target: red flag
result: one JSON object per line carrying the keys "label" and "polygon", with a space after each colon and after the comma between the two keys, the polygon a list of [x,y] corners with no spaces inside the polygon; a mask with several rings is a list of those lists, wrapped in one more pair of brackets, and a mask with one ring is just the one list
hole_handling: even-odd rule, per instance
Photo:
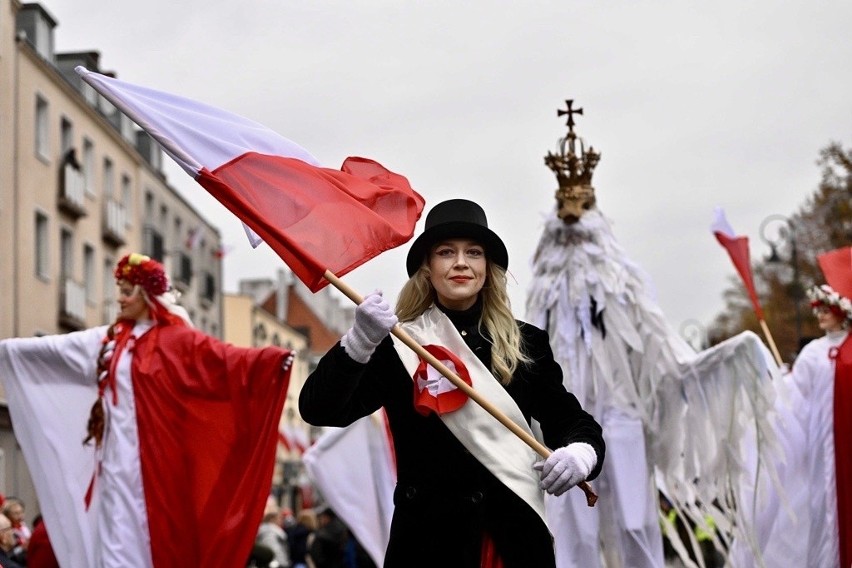
{"label": "red flag", "polygon": [[852,300],[852,247],[848,246],[819,255],[817,259],[821,269],[825,277],[827,284],[839,294],[844,297]]}
{"label": "red flag", "polygon": [[742,279],[759,321],[765,319],[754,285],[750,261],[748,238],[744,236],[737,236],[726,219],[723,209],[717,207],[714,212],[715,216],[711,229],[717,240],[727,251],[737,271]]}
{"label": "red flag", "polygon": [[381,253],[409,241],[423,209],[424,199],[411,188],[406,178],[369,159],[349,157],[339,170],[324,168],[302,147],[253,121],[199,102],[124,82],[77,67],[76,71],[85,81],[150,134],[181,167],[267,243],[311,290],[316,292],[328,283],[323,277],[326,270],[341,276]]}

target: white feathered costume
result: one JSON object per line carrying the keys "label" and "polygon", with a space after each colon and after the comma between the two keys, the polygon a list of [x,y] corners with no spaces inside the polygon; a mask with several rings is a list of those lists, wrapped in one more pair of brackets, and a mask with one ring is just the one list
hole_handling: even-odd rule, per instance
{"label": "white feathered costume", "polygon": [[679,513],[701,526],[708,514],[717,524],[716,538],[742,537],[753,542],[742,512],[739,479],[746,473],[739,446],[747,435],[759,441],[760,456],[770,447],[773,433],[767,418],[773,402],[770,376],[777,371],[770,355],[757,336],[748,331],[698,354],[668,326],[643,271],[629,259],[614,238],[609,222],[594,207],[573,224],[566,224],[553,213],[549,215],[533,261],[534,278],[527,298],[527,321],[549,331],[555,357],[564,368],[565,385],[602,424],[608,451],[602,474],[594,484],[601,498],[595,508],[588,508],[581,492],[575,490],[560,498],[548,498],[548,521],[555,538],[558,567],[660,567],[664,566],[657,487],[663,489]]}

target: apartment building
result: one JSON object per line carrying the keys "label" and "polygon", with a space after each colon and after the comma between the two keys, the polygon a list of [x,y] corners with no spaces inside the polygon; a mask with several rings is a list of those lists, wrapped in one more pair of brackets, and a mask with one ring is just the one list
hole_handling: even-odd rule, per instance
{"label": "apartment building", "polygon": [[[151,138],[77,77],[73,70],[77,64],[101,73],[98,52],[55,53],[53,37],[58,23],[42,4],[0,0],[0,338],[63,333],[113,322],[117,309],[113,270],[118,258],[129,252],[138,251],[162,261],[197,328],[219,338],[223,330],[221,244],[221,234],[170,185],[163,172],[161,149]],[[13,435],[4,396],[0,395],[0,491],[35,502],[26,468]]]}

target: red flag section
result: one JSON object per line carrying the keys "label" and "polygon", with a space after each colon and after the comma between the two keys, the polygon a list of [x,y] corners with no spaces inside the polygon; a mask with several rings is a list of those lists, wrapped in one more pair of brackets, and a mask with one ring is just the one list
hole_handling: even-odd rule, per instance
{"label": "red flag section", "polygon": [[213,171],[202,169],[196,181],[260,236],[314,293],[328,284],[323,275],[327,269],[340,277],[381,253],[404,243],[410,239],[424,205],[424,199],[412,189],[405,178],[368,159],[349,157],[339,171],[317,167],[297,159],[253,153],[247,153]]}
{"label": "red flag section", "polygon": [[756,291],[754,284],[750,261],[748,238],[744,236],[736,236],[725,218],[724,211],[720,208],[716,208],[714,221],[711,228],[717,240],[727,251],[745,286],[755,312],[759,320],[765,319]]}

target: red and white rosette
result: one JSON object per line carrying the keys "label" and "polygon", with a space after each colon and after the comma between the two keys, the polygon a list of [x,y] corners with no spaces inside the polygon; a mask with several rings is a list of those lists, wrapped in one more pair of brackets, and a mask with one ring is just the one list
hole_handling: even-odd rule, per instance
{"label": "red and white rosette", "polygon": [[[448,379],[421,358],[419,364],[413,376],[414,386],[414,406],[418,413],[425,416],[432,412],[441,415],[458,410],[467,402],[468,396]],[[455,373],[467,384],[473,386],[468,370],[460,358],[446,348],[436,345],[423,345],[424,349]]]}

